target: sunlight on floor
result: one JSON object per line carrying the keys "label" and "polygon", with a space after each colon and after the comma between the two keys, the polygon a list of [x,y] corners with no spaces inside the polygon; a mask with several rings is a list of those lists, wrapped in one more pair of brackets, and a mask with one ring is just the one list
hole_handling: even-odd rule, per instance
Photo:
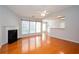
{"label": "sunlight on floor", "polygon": [[46,38],[46,34],[42,33],[42,41],[44,41],[48,38]]}
{"label": "sunlight on floor", "polygon": [[64,52],[62,51],[60,51],[59,54],[64,54]]}
{"label": "sunlight on floor", "polygon": [[29,46],[28,42],[29,44],[28,39],[25,44],[22,40],[22,52],[27,52],[29,50]]}
{"label": "sunlight on floor", "polygon": [[[42,43],[44,43],[44,44],[49,44],[50,42],[49,40],[47,40],[46,35],[43,33],[42,36],[36,36],[36,37],[32,37],[26,40],[24,40],[22,41],[22,52],[28,52],[29,50],[33,50],[42,46]],[[47,41],[46,40],[47,40]]]}
{"label": "sunlight on floor", "polygon": [[41,45],[41,39],[40,41],[41,37],[39,36],[37,37],[36,38],[36,48],[40,47]]}

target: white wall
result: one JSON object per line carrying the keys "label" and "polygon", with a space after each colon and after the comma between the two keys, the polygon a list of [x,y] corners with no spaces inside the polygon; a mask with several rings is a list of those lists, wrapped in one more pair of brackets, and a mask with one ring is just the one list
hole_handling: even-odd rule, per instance
{"label": "white wall", "polygon": [[4,40],[5,36],[5,28],[8,27],[17,27],[19,30],[19,20],[15,13],[13,12],[5,6],[0,6],[0,44],[2,44],[2,45],[8,42],[7,41],[5,38]]}
{"label": "white wall", "polygon": [[59,38],[71,41],[79,43],[79,6],[73,6],[71,7],[66,9],[55,13],[51,15],[54,16],[65,16],[65,29],[54,29],[50,30],[49,35],[54,36],[58,38]]}
{"label": "white wall", "polygon": [[2,36],[1,25],[0,27],[0,44],[1,46]]}

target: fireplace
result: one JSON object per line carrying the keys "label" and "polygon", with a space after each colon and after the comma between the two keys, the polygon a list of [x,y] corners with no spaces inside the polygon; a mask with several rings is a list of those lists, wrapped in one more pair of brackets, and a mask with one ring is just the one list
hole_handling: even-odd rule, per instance
{"label": "fireplace", "polygon": [[10,44],[16,41],[17,41],[17,30],[8,30],[8,43]]}

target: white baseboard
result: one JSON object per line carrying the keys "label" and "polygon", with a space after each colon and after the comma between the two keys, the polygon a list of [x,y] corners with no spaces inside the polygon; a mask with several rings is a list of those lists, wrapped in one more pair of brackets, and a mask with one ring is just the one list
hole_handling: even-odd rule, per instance
{"label": "white baseboard", "polygon": [[6,44],[9,42],[5,42],[1,44],[1,47]]}
{"label": "white baseboard", "polygon": [[51,37],[58,38],[63,40],[70,41],[76,43],[78,43],[79,45],[79,42],[74,40],[71,40],[67,38],[60,37],[53,35],[47,34]]}

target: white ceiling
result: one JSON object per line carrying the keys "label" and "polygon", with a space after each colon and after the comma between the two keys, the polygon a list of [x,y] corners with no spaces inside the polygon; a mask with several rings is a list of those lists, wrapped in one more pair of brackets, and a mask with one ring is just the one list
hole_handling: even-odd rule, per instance
{"label": "white ceiling", "polygon": [[8,8],[9,8],[19,16],[24,17],[29,17],[42,18],[41,13],[42,12],[45,10],[47,10],[48,15],[51,13],[56,12],[65,8],[69,7],[71,6],[65,5],[9,5]]}

